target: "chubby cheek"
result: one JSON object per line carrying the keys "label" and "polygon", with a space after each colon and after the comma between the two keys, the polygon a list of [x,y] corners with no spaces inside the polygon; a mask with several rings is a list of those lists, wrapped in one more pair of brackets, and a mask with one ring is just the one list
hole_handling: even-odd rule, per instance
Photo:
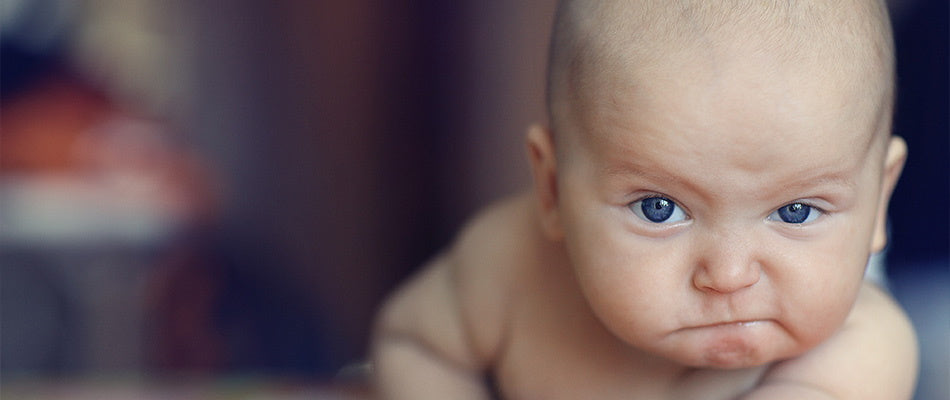
{"label": "chubby cheek", "polygon": [[793,337],[801,350],[811,348],[832,335],[843,325],[853,305],[863,281],[863,273],[867,260],[867,251],[845,241],[828,241],[827,245],[807,252],[801,252],[799,257],[792,257],[790,262],[781,271],[773,273],[775,286],[779,290],[778,301],[780,302],[786,328]]}
{"label": "chubby cheek", "polygon": [[676,314],[673,310],[680,310],[685,306],[681,298],[684,292],[681,284],[683,280],[677,266],[682,264],[682,253],[657,242],[639,243],[650,239],[635,238],[601,227],[586,227],[567,232],[568,237],[568,250],[578,282],[592,310],[605,327],[621,339],[632,344],[642,343],[654,339],[664,331],[675,325],[672,320]]}
{"label": "chubby cheek", "polygon": [[803,343],[813,345],[831,336],[842,327],[854,304],[864,280],[864,275],[871,249],[875,208],[875,197],[867,194],[861,197],[867,199],[848,212],[831,221],[828,230],[814,240],[801,242],[794,256],[787,257],[792,261],[782,267],[784,274],[776,272],[778,282],[784,302],[783,309],[789,317],[791,331],[800,337]]}

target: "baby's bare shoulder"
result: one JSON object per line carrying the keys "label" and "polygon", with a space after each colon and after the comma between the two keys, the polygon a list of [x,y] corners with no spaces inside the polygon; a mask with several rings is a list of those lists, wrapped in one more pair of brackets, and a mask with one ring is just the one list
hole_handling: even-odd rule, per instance
{"label": "baby's bare shoulder", "polygon": [[377,321],[377,335],[413,338],[428,350],[467,368],[480,368],[492,363],[501,343],[511,304],[513,288],[521,283],[518,276],[530,260],[532,229],[537,229],[531,221],[534,215],[530,197],[523,195],[501,201],[487,208],[476,216],[462,229],[454,243],[444,252],[431,261],[401,287],[385,304]]}
{"label": "baby's bare shoulder", "polygon": [[462,318],[472,335],[473,344],[480,354],[491,359],[498,353],[517,293],[516,288],[522,288],[531,280],[526,275],[536,260],[542,238],[532,196],[524,194],[504,200],[489,207],[477,216],[465,227],[451,250],[451,258],[456,276],[457,288]]}
{"label": "baby's bare shoulder", "polygon": [[[495,288],[514,279],[520,270],[524,270],[532,254],[537,251],[537,242],[541,240],[540,231],[532,198],[527,193],[509,198],[489,206],[475,217],[464,227],[450,250],[451,260],[456,264],[461,282],[464,286],[470,286],[490,283],[490,287]],[[471,287],[479,290],[489,288]]]}
{"label": "baby's bare shoulder", "polygon": [[840,332],[808,353],[795,359],[779,363],[768,372],[758,390],[750,394],[749,399],[804,398],[839,399],[909,399],[912,395],[917,373],[918,350],[915,333],[905,314],[890,296],[871,283],[865,283],[849,318]]}

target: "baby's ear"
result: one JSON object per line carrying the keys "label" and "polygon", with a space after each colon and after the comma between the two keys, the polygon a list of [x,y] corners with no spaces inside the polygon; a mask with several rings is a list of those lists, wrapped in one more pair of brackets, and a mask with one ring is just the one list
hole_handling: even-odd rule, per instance
{"label": "baby's ear", "polygon": [[556,155],[552,133],[548,128],[538,124],[533,124],[528,130],[526,137],[526,144],[534,182],[534,191],[537,198],[542,227],[546,236],[552,240],[561,240],[562,234],[558,213],[558,193],[556,167]]}
{"label": "baby's ear", "polygon": [[907,147],[905,142],[901,137],[893,136],[890,140],[888,145],[882,177],[882,182],[872,244],[872,252],[877,253],[884,249],[887,242],[886,224],[888,207],[891,196],[902,171],[907,155]]}

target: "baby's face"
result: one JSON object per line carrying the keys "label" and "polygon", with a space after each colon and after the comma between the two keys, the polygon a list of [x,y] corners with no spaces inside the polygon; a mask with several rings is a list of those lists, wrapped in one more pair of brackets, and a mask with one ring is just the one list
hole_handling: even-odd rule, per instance
{"label": "baby's face", "polygon": [[886,143],[873,133],[883,128],[882,108],[862,85],[829,72],[820,65],[783,66],[748,53],[742,57],[721,57],[712,66],[702,62],[671,63],[669,67],[597,78],[585,115],[566,127],[558,165],[558,213],[565,244],[584,293],[595,313],[610,331],[629,344],[686,365],[725,368],[753,366],[801,354],[832,335],[843,324],[856,297],[872,245],[875,218],[882,204],[882,161]]}

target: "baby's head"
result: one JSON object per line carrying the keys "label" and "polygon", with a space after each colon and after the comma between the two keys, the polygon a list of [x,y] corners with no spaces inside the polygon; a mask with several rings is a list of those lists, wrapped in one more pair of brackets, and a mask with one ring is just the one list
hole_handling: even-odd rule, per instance
{"label": "baby's head", "polygon": [[581,288],[595,313],[612,333],[637,348],[686,365],[729,368],[758,365],[803,353],[829,337],[842,325],[858,293],[868,256],[885,245],[885,209],[907,152],[901,140],[890,136],[893,96],[894,55],[886,8],[878,1],[682,1],[565,1],[560,4],[551,45],[548,98],[551,129],[533,128],[527,137],[545,231],[551,239],[564,242]]}

